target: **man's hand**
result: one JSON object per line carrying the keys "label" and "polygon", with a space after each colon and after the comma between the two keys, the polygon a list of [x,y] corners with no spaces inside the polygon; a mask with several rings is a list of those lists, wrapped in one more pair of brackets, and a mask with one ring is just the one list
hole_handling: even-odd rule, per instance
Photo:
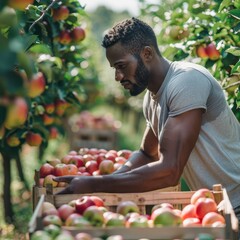
{"label": "man's hand", "polygon": [[57,193],[58,194],[69,194],[88,193],[92,193],[90,182],[90,177],[88,176],[81,176],[83,177],[77,176],[64,176],[60,177],[56,177],[55,176],[54,181],[61,182],[65,182],[69,184],[69,185],[62,190]]}

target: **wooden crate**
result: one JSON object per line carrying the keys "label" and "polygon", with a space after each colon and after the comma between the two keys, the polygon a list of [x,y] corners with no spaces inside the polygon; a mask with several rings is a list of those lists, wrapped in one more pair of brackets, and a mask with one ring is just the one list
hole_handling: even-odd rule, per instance
{"label": "wooden crate", "polygon": [[[128,228],[122,227],[95,227],[83,229],[79,229],[74,227],[62,227],[65,229],[70,231],[73,236],[80,232],[86,232],[90,234],[94,237],[98,237],[114,235],[122,235],[124,240],[134,240],[146,238],[151,240],[160,239],[193,239],[197,237],[197,235],[202,233],[211,234],[216,239],[228,239],[234,240],[239,238],[237,237],[238,231],[238,221],[234,213],[225,188],[220,190],[213,191],[216,201],[217,202],[221,201],[221,209],[226,222],[225,227],[184,227],[180,226],[176,227]],[[194,192],[168,192],[150,191],[152,192],[123,194],[123,193],[116,194],[108,193],[83,194],[85,195],[94,195],[99,196],[104,200],[106,207],[113,207],[123,200],[131,200],[137,203],[143,213],[147,211],[147,206],[155,205],[160,203],[167,202],[180,207],[180,208],[189,203],[191,197]],[[29,231],[30,235],[35,231],[43,228],[41,220],[42,206],[43,201],[48,201],[53,203],[57,207],[61,206],[61,205],[70,201],[70,200],[79,198],[82,194],[55,195],[51,193],[52,189],[47,189],[47,194],[41,196],[29,224]]]}
{"label": "wooden crate", "polygon": [[[35,180],[35,184],[32,189],[32,199],[33,211],[36,207],[38,202],[41,195],[45,195],[47,194],[47,190],[46,187],[41,187],[38,185],[39,181],[39,171],[35,170],[35,174],[34,176]],[[164,188],[153,192],[153,193],[164,192],[172,192],[181,191],[181,185],[179,182],[179,184],[173,187]],[[64,188],[62,187],[51,188],[49,185],[48,195],[47,198],[51,198],[52,195],[62,190]],[[68,197],[69,201],[75,199],[76,195],[74,194],[69,194]],[[123,194],[121,195],[125,200],[128,196],[128,194]],[[61,205],[63,201],[66,201],[65,198],[62,202],[58,203]],[[62,195],[62,197],[66,196],[67,195]],[[61,196],[59,200],[61,201]],[[143,192],[142,194],[144,195]]]}
{"label": "wooden crate", "polygon": [[112,130],[98,129],[90,129],[84,128],[86,129],[80,129],[76,132],[72,132],[71,134],[70,141],[70,148],[73,150],[79,150],[80,147],[93,148],[101,148],[109,150],[111,149],[115,149],[117,144],[117,132]]}

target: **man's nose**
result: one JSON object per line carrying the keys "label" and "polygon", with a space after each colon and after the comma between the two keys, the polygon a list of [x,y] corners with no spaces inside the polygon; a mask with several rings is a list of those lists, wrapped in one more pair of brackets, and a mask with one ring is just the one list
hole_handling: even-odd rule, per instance
{"label": "man's nose", "polygon": [[121,81],[122,80],[124,76],[122,72],[118,70],[116,70],[115,73],[115,80],[117,81]]}

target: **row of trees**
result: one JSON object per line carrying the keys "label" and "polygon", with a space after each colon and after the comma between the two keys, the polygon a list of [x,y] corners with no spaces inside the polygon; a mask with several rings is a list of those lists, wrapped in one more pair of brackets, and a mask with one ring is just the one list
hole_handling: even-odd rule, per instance
{"label": "row of trees", "polygon": [[98,88],[92,88],[93,84],[98,85],[98,78],[91,59],[91,52],[86,46],[87,26],[88,18],[83,7],[78,0],[44,0],[40,1],[28,0],[5,0],[0,2],[0,119],[0,151],[3,161],[4,183],[4,205],[6,222],[13,222],[13,213],[11,201],[11,161],[16,161],[20,178],[24,183],[26,188],[30,189],[24,176],[20,155],[23,145],[37,146],[40,150],[40,157],[47,147],[50,140],[55,138],[60,134],[64,134],[63,121],[64,117],[85,107],[98,97]]}

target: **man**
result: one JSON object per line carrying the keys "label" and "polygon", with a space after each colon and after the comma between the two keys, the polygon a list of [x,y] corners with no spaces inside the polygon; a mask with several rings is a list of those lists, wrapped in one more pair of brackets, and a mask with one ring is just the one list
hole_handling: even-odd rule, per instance
{"label": "man", "polygon": [[193,191],[204,187],[211,188],[213,184],[221,183],[227,190],[233,206],[240,216],[240,125],[226,102],[224,94],[219,84],[205,68],[195,64],[184,62],[171,62],[161,56],[157,43],[156,37],[151,27],[136,18],[132,18],[119,23],[106,34],[101,45],[106,49],[106,55],[111,67],[115,68],[115,79],[133,96],[137,95],[147,89],[144,99],[143,110],[147,123],[140,150],[135,152],[124,166],[114,174],[102,176],[82,177],[60,177],[55,180],[64,181],[71,183],[60,193],[125,192],[140,192],[149,191],[176,185],[182,176]]}

